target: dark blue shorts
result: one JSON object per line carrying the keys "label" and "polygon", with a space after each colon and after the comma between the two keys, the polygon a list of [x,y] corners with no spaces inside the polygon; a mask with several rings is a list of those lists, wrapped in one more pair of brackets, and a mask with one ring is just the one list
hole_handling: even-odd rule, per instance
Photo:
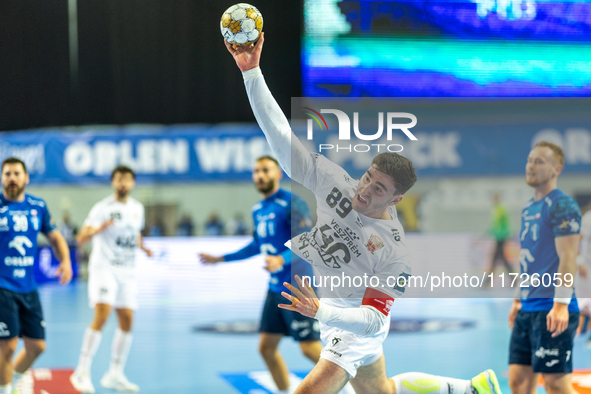
{"label": "dark blue shorts", "polygon": [[45,323],[43,319],[43,315],[38,292],[34,291],[29,293],[17,293],[0,287],[0,340],[10,339],[19,336],[34,339],[45,339]]}
{"label": "dark blue shorts", "polygon": [[282,309],[277,306],[280,304],[290,304],[281,294],[275,293],[269,290],[266,299],[263,310],[260,327],[260,332],[275,334],[281,334],[290,336],[297,341],[311,341],[320,339],[319,324],[315,319],[304,316],[297,312]]}
{"label": "dark blue shorts", "polygon": [[572,358],[573,342],[579,322],[579,312],[570,312],[568,327],[564,332],[555,338],[551,337],[551,333],[547,330],[546,317],[549,311],[531,312],[524,312],[520,311],[516,318],[510,341],[509,364],[531,365],[534,373],[572,373]]}

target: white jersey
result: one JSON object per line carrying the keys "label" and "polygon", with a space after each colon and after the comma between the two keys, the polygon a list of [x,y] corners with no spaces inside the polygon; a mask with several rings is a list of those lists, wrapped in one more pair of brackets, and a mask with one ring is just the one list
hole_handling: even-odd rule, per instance
{"label": "white jersey", "polygon": [[133,268],[134,264],[135,249],[138,245],[140,233],[144,226],[144,206],[138,201],[129,196],[126,203],[118,202],[113,194],[94,205],[83,225],[98,229],[103,223],[111,218],[115,219],[113,224],[94,236],[92,240],[92,250],[89,265],[90,269],[109,267]]}
{"label": "white jersey", "polygon": [[389,220],[371,218],[352,210],[352,202],[359,182],[351,178],[345,170],[319,154],[312,154],[311,166],[302,175],[302,184],[315,193],[317,201],[317,223],[311,231],[295,237],[291,240],[291,250],[316,267],[319,277],[332,276],[358,278],[357,283],[342,285],[329,293],[323,292],[323,302],[342,307],[360,307],[366,289],[365,285],[359,285],[361,278],[375,277],[372,287],[394,298],[400,297],[404,291],[404,287],[396,279],[410,275],[410,260],[403,229],[400,223],[394,205],[387,210],[393,218]]}

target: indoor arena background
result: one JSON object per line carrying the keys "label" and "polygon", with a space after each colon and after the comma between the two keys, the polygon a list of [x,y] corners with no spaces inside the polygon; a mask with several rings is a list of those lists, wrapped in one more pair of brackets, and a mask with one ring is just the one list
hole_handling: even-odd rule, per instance
{"label": "indoor arena background", "polygon": [[[64,288],[51,279],[56,267],[48,248],[40,248],[36,269],[47,325],[47,349],[27,378],[28,392],[74,393],[67,378],[77,362],[84,331],[93,317],[87,301],[87,248],[76,249],[72,234],[80,227],[93,204],[111,193],[109,174],[120,163],[131,165],[139,176],[133,196],[146,206],[145,244],[156,252],[151,259],[139,252],[136,260],[140,289],[140,305],[134,324],[135,337],[125,373],[145,393],[274,393],[273,383],[258,352],[257,326],[268,283],[261,257],[207,268],[198,262],[198,253],[223,254],[248,243],[253,230],[251,208],[260,198],[250,179],[254,159],[270,151],[250,109],[239,70],[225,48],[219,30],[219,17],[232,3],[208,0],[55,0],[48,2],[5,0],[0,8],[0,160],[13,155],[25,160],[32,178],[27,191],[44,199],[63,233],[69,236],[76,263],[76,279]],[[261,67],[271,91],[289,117],[292,97],[410,97],[414,106],[431,111],[430,117],[415,127],[420,142],[404,152],[418,168],[418,181],[398,207],[413,256],[425,264],[454,260],[459,271],[485,270],[493,255],[494,241],[489,232],[494,193],[499,195],[511,218],[512,236],[504,252],[514,271],[518,271],[520,211],[533,192],[524,182],[525,160],[532,145],[543,139],[557,143],[565,149],[566,164],[558,186],[587,210],[591,201],[591,100],[584,97],[591,95],[591,2],[582,0],[341,1],[333,0],[280,1],[256,0],[264,19],[265,43]],[[512,299],[482,288],[482,297],[445,299],[413,298],[396,300],[392,313],[392,331],[384,344],[388,375],[414,370],[467,379],[490,367],[497,372],[503,392],[508,393],[508,314]],[[591,353],[584,336],[576,339],[574,353],[575,383],[581,393],[591,392]],[[301,379],[313,367],[290,338],[279,347],[295,379]],[[112,316],[92,369],[97,392],[108,392],[97,384],[109,362],[110,342],[116,323]],[[345,158],[340,164],[353,174],[366,169],[366,162]],[[302,192],[314,212],[315,201]],[[286,176],[281,187],[293,188]]]}

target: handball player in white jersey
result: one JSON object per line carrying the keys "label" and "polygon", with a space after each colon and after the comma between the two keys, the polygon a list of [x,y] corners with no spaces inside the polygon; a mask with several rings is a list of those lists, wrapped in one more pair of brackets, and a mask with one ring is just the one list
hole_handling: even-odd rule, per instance
{"label": "handball player in white jersey", "polygon": [[[254,114],[274,153],[288,176],[311,190],[317,197],[317,223],[311,231],[294,237],[290,245],[291,250],[316,267],[319,276],[376,276],[383,285],[389,277],[408,277],[410,273],[410,257],[407,250],[404,232],[397,218],[395,206],[417,179],[411,161],[394,153],[382,153],[374,159],[372,165],[359,181],[352,179],[344,170],[321,155],[308,152],[292,132],[289,123],[267,87],[258,64],[264,41],[264,33],[255,45],[232,46],[224,42],[243,74],[247,92]],[[320,360],[296,390],[296,394],[319,394],[338,393],[349,380],[357,393],[386,394],[417,394],[421,393],[458,394],[501,394],[494,371],[488,370],[469,380],[447,378],[419,373],[405,373],[389,379],[386,374],[385,361],[382,344],[389,330],[390,319],[389,314],[395,298],[400,297],[405,288],[397,283],[392,287],[350,287],[338,289],[327,298],[318,299],[309,285],[296,276],[300,288],[284,283],[291,293],[282,293],[292,304],[278,306],[315,318],[320,322],[321,336],[326,345],[323,349]]]}
{"label": "handball player in white jersey", "polygon": [[86,393],[95,393],[90,374],[92,360],[100,344],[102,335],[101,331],[112,309],[115,308],[119,323],[113,339],[110,368],[101,380],[101,386],[119,391],[136,392],[140,390],[136,384],[130,383],[123,372],[132,341],[131,331],[133,312],[137,307],[137,285],[134,272],[134,260],[136,248],[142,249],[148,256],[152,255],[151,251],[143,246],[141,232],[144,226],[144,207],[140,202],[131,197],[130,193],[135,185],[135,173],[127,166],[118,166],[112,171],[111,178],[114,194],[98,202],[91,210],[77,238],[78,245],[82,245],[92,239],[92,251],[90,256],[88,290],[90,306],[95,310],[94,320],[85,332],[78,365],[70,380],[77,390]]}

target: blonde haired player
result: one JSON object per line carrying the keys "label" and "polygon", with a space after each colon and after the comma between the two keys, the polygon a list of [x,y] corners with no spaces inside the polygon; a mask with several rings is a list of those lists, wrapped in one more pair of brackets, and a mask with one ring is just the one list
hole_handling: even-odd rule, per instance
{"label": "blonde haired player", "polygon": [[95,310],[94,320],[85,332],[78,365],[70,380],[76,390],[86,393],[95,393],[90,376],[91,362],[101,342],[102,335],[101,331],[113,307],[116,309],[119,325],[113,338],[111,363],[109,369],[101,380],[101,386],[119,391],[138,392],[140,387],[128,381],[123,371],[132,341],[131,331],[133,312],[137,307],[137,285],[134,275],[134,257],[137,246],[149,256],[153,255],[151,251],[143,246],[141,232],[144,226],[144,206],[129,195],[135,184],[135,173],[127,166],[118,166],[112,172],[111,183],[115,193],[97,203],[90,212],[77,238],[78,245],[84,244],[92,239],[92,250],[89,263],[89,276],[88,291],[90,304]]}
{"label": "blonde haired player", "polygon": [[[242,72],[253,112],[273,151],[288,176],[311,190],[317,196],[317,223],[311,231],[297,236],[291,240],[291,250],[315,266],[320,276],[345,275],[352,277],[369,273],[378,277],[383,284],[389,276],[399,277],[410,274],[410,260],[405,244],[405,237],[394,206],[401,201],[405,192],[414,184],[416,177],[411,161],[394,153],[384,153],[375,157],[371,166],[359,181],[352,179],[344,170],[321,155],[309,153],[291,130],[289,123],[267,87],[259,66],[259,62],[264,41],[264,33],[255,45],[233,47],[226,41],[226,46]],[[422,393],[457,394],[501,394],[494,371],[488,369],[471,380],[453,379],[419,373],[405,373],[389,379],[386,374],[382,344],[388,334],[390,321],[389,314],[394,298],[403,295],[404,286],[337,289],[335,297],[318,299],[311,288],[296,276],[300,290],[285,282],[292,294],[283,293],[293,304],[279,306],[317,319],[320,323],[321,336],[326,345],[322,351],[320,360],[296,390],[296,394],[319,394],[338,393],[349,380],[357,393],[388,394],[418,394]]]}

